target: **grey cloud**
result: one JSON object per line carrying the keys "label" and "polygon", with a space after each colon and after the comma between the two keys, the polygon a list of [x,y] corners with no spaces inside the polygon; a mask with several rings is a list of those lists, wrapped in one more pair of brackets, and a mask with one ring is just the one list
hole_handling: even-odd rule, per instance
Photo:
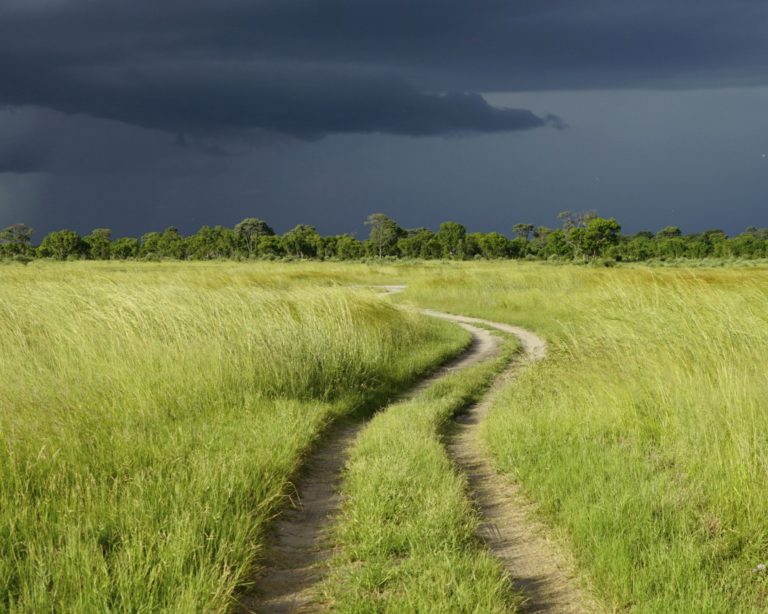
{"label": "grey cloud", "polygon": [[0,7],[0,57],[14,59],[0,62],[0,103],[48,107],[67,113],[80,113],[178,133],[223,135],[229,132],[270,131],[310,140],[330,133],[387,133],[417,136],[528,129],[558,123],[556,119],[536,116],[528,110],[494,108],[474,92],[631,87],[692,87],[766,83],[768,79],[768,3],[751,0],[650,0],[640,3],[633,0],[516,0],[258,0],[224,0],[214,3],[137,0],[60,0],[48,2],[9,2]]}
{"label": "grey cloud", "polygon": [[758,0],[647,0],[639,3],[634,0],[517,0],[259,0],[224,0],[214,3],[164,2],[103,0],[99,3],[71,0],[43,10],[6,9],[0,21],[0,32],[9,46],[20,47],[32,58],[53,60],[56,64],[113,63],[132,58],[218,59],[223,60],[310,61],[392,68],[415,83],[446,90],[480,90],[563,89],[563,85],[579,87],[722,85],[737,82],[766,82],[768,4]]}
{"label": "grey cloud", "polygon": [[42,143],[5,143],[0,149],[0,173],[11,173],[22,174],[40,172],[44,171],[49,167],[50,161],[50,152]]}
{"label": "grey cloud", "polygon": [[[0,173],[24,174],[42,172],[57,174],[113,174],[116,170],[123,174],[135,175],[150,172],[161,172],[169,176],[215,174],[224,168],[232,154],[220,145],[203,139],[191,140],[180,135],[175,139],[162,132],[144,129],[121,122],[93,118],[82,114],[68,115],[42,108],[25,106],[11,111],[0,109]],[[241,145],[237,148],[231,147],[236,153],[244,153],[248,147]]]}
{"label": "grey cloud", "polygon": [[[559,208],[608,208],[624,200],[633,175],[605,196],[592,175],[593,149],[606,134],[631,144],[630,153],[649,138],[650,127],[636,125],[651,90],[666,100],[685,99],[692,113],[717,93],[657,91],[720,87],[727,104],[710,106],[697,127],[682,139],[671,136],[687,115],[671,117],[667,106],[658,107],[648,122],[669,140],[635,164],[638,185],[648,185],[647,160],[663,160],[679,178],[678,165],[693,168],[679,189],[679,201],[691,198],[685,190],[717,175],[714,169],[695,175],[702,146],[674,149],[714,131],[729,138],[710,149],[736,161],[746,137],[734,138],[737,127],[747,125],[757,141],[765,134],[761,112],[733,107],[754,98],[757,87],[733,92],[725,86],[768,84],[768,3],[763,0],[375,0],[162,0],[0,0],[0,103],[18,110],[0,115],[0,190],[14,190],[22,203],[40,201],[40,217],[20,216],[40,228],[79,219],[85,225],[110,225],[107,209],[114,209],[115,222],[138,232],[154,224],[232,222],[255,213],[286,226],[300,220],[337,225],[359,207],[405,215],[429,209],[431,215],[408,222],[417,225],[457,213],[472,202],[472,218],[501,221],[511,199]],[[764,166],[716,184],[754,201],[765,191]],[[466,133],[491,135],[470,141],[404,140],[385,135],[434,136]],[[565,125],[548,111],[561,113],[573,128],[562,134],[534,128]],[[624,166],[620,148],[604,159],[605,169]],[[531,205],[519,217],[551,223]],[[551,156],[563,160],[555,182],[549,172]],[[567,157],[558,157],[569,138],[579,140]],[[712,200],[714,181],[693,200]],[[574,159],[586,165],[578,188]],[[507,140],[492,133],[528,130]],[[473,152],[453,167],[458,150]],[[384,143],[391,146],[386,160],[377,158]],[[12,197],[0,193],[0,206],[7,207]],[[481,213],[482,200],[498,209]],[[364,142],[371,160],[360,160]],[[571,92],[603,89],[632,92]],[[490,92],[526,92],[493,97]],[[525,183],[543,177],[525,193]],[[661,202],[663,193],[645,193]],[[535,142],[548,146],[536,154]],[[335,160],[326,168],[317,160]]]}
{"label": "grey cloud", "polygon": [[33,84],[20,82],[10,101],[46,106],[68,113],[82,113],[150,128],[196,135],[233,134],[250,129],[266,130],[310,140],[331,133],[365,133],[378,132],[415,136],[426,136],[468,132],[491,132],[529,129],[558,123],[555,117],[540,117],[526,110],[491,107],[480,95],[471,93],[423,93],[395,77],[363,74],[360,70],[331,66],[230,62],[158,62],[146,64],[66,69],[66,76],[51,74]]}
{"label": "grey cloud", "polygon": [[0,108],[0,173],[26,174],[44,171],[51,165],[51,149],[46,137],[41,139],[36,121],[27,112],[16,110],[4,109]]}

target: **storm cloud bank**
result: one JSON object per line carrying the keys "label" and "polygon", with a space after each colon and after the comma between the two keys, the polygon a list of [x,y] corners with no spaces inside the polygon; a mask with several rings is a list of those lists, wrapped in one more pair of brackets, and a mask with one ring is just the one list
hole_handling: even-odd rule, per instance
{"label": "storm cloud bank", "polygon": [[203,136],[232,136],[254,128],[305,139],[314,139],[330,133],[366,133],[375,132],[414,136],[428,136],[467,132],[493,132],[523,130],[560,123],[554,116],[540,117],[527,110],[491,107],[478,93],[425,93],[396,78],[367,76],[358,71],[320,66],[256,62],[225,62],[208,60],[197,62],[161,61],[129,65],[89,66],[57,70],[41,66],[34,81],[26,81],[7,69],[0,68],[0,80],[17,86],[0,95],[6,104],[44,107],[71,114],[78,113],[176,133]]}
{"label": "storm cloud bank", "polygon": [[540,117],[527,110],[492,107],[476,92],[609,87],[692,87],[765,83],[767,76],[766,3],[741,0],[689,2],[571,1],[443,0],[224,0],[213,3],[136,0],[6,0],[0,11],[0,103],[15,106],[33,105],[72,114],[79,113],[177,133],[222,134],[254,129],[312,139],[328,134],[377,132],[415,136],[523,130],[558,123],[555,117]]}
{"label": "storm cloud bank", "polygon": [[655,209],[652,224],[722,224],[718,207],[728,201],[730,218],[740,202],[739,223],[760,225],[767,185],[765,100],[768,82],[768,3],[764,0],[251,0],[0,0],[0,226],[25,221],[41,232],[68,225],[86,231],[96,226],[132,233],[172,224],[191,232],[197,223],[230,224],[253,214],[284,228],[302,221],[320,225],[323,232],[366,230],[355,225],[372,211],[384,211],[415,227],[450,218],[497,231],[518,220],[552,224],[559,210],[590,208],[644,227]]}
{"label": "storm cloud bank", "polygon": [[[147,2],[63,2],[12,4],[0,12],[0,54],[7,59],[0,64],[0,104],[16,107],[40,107],[70,114],[81,114],[184,135],[215,137],[243,136],[250,131],[266,131],[310,140],[334,133],[381,133],[420,136],[524,130],[561,122],[553,116],[540,117],[527,110],[491,107],[479,94],[456,87],[425,91],[396,66],[356,61],[357,52],[352,48],[347,57],[332,57],[318,49],[283,49],[285,40],[305,38],[306,15],[338,11],[340,7],[318,5],[222,2],[215,7],[170,2],[158,7]],[[338,43],[338,33],[327,33]]]}

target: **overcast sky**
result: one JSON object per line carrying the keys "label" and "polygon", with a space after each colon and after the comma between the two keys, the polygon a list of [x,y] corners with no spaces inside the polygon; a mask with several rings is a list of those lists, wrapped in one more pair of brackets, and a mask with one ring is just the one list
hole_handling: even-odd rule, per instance
{"label": "overcast sky", "polygon": [[244,217],[260,216],[281,232],[301,222],[315,225],[322,233],[362,232],[362,221],[371,212],[385,212],[407,227],[434,226],[450,218],[475,230],[508,232],[517,221],[556,227],[559,210],[597,209],[600,215],[617,217],[628,232],[678,224],[688,233],[716,227],[735,234],[750,225],[768,225],[768,0],[338,0],[162,0],[0,0],[0,227],[23,221],[42,233],[65,227],[85,232],[95,227],[112,227],[117,235],[133,235],[174,225],[189,234],[204,224],[232,225]]}

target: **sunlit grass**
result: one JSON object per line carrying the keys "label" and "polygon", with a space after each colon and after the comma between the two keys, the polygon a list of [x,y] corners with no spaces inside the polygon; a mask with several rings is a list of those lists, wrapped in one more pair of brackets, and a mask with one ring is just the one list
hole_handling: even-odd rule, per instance
{"label": "sunlit grass", "polygon": [[[0,267],[0,476],[0,604],[21,603],[20,609],[47,610],[53,602],[84,611],[129,608],[150,610],[220,610],[251,560],[265,521],[302,451],[330,417],[359,404],[367,392],[393,386],[455,345],[440,331],[386,307],[368,291],[335,288],[349,284],[406,283],[409,291],[393,299],[528,326],[550,340],[549,359],[530,368],[500,396],[486,426],[486,436],[500,469],[519,482],[549,525],[569,546],[607,604],[637,612],[765,612],[767,578],[751,569],[768,558],[768,489],[765,353],[768,346],[768,271],[764,268],[598,268],[519,263],[273,264],[54,264]],[[372,583],[353,573],[330,592],[341,608],[376,603],[379,572],[398,573],[385,556],[370,566]],[[418,564],[391,581],[383,603],[401,605],[443,576],[439,565]],[[372,444],[357,453],[349,494],[364,493],[364,459],[389,452]],[[392,357],[383,373],[369,363],[368,341]],[[439,450],[424,436],[425,467],[440,467]],[[346,348],[331,339],[353,328],[366,338]],[[347,533],[344,542],[366,560],[365,537]],[[398,432],[400,415],[375,422],[377,433]],[[464,502],[452,496],[445,499],[460,514]],[[307,354],[325,361],[322,365],[302,365]],[[287,341],[269,346],[270,330]],[[406,455],[391,470],[411,466]],[[326,386],[326,376],[349,385]]]}
{"label": "sunlit grass", "polygon": [[224,611],[258,554],[261,536],[305,450],[332,417],[381,402],[465,343],[464,336],[447,326],[401,312],[367,291],[326,288],[240,267],[47,265],[0,268],[0,610],[89,612],[122,611]]}
{"label": "sunlit grass", "polygon": [[482,396],[495,376],[509,361],[516,344],[510,341],[501,357],[445,377],[412,399],[397,403],[376,416],[357,440],[345,473],[343,510],[333,535],[338,554],[330,563],[331,572],[323,587],[324,604],[335,612],[510,612],[519,602],[500,564],[474,534],[479,520],[466,491],[466,479],[458,473],[448,458],[441,440],[452,416]]}
{"label": "sunlit grass", "polygon": [[486,435],[500,468],[524,487],[556,532],[568,542],[609,605],[640,612],[761,612],[768,608],[766,578],[751,569],[768,558],[768,477],[765,356],[768,345],[768,276],[764,269],[623,269],[605,270],[571,267],[465,265],[449,270],[411,275],[408,298],[421,304],[530,326],[550,339],[550,359],[531,368],[499,398],[487,424]]}

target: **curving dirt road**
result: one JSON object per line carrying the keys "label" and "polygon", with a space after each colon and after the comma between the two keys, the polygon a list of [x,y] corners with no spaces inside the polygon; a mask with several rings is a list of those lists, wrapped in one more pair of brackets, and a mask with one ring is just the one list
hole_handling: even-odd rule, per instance
{"label": "curving dirt road", "polygon": [[[503,563],[518,591],[526,597],[523,612],[572,613],[601,611],[596,602],[576,581],[572,563],[557,543],[547,537],[544,527],[533,518],[530,504],[521,495],[517,487],[496,471],[479,435],[479,426],[488,411],[496,391],[527,363],[542,359],[546,354],[546,343],[534,333],[518,327],[476,318],[423,309],[422,314],[455,322],[470,332],[473,341],[462,355],[419,383],[406,396],[410,396],[425,388],[450,371],[465,368],[496,356],[500,345],[500,338],[477,324],[517,336],[522,346],[522,357],[497,379],[493,389],[482,401],[461,414],[447,443],[447,449],[455,464],[467,477],[469,492],[482,519],[479,536]],[[365,426],[365,420],[346,420],[333,427],[307,460],[296,485],[296,495],[291,506],[277,520],[268,542],[262,572],[256,579],[251,594],[241,597],[237,612],[309,612],[319,609],[313,602],[313,590],[323,573],[323,564],[332,554],[326,534],[341,503],[339,492],[342,473],[348,453],[358,434]],[[380,290],[390,294],[403,291],[405,286],[380,286]]]}
{"label": "curving dirt road", "polygon": [[546,355],[546,343],[534,333],[518,327],[477,318],[449,314],[428,310],[420,310],[423,314],[456,322],[462,325],[479,324],[513,335],[520,341],[524,358],[514,363],[497,379],[493,388],[482,400],[457,417],[455,426],[447,442],[448,455],[467,477],[469,492],[481,517],[478,534],[496,557],[502,561],[515,588],[526,598],[521,610],[527,613],[575,614],[600,612],[602,608],[577,578],[573,561],[559,544],[547,536],[547,530],[535,517],[533,507],[522,495],[518,486],[496,471],[490,454],[480,436],[480,426],[491,407],[497,392],[527,364],[543,359]]}
{"label": "curving dirt road", "polygon": [[[294,485],[295,493],[291,498],[291,504],[276,521],[267,541],[265,556],[261,562],[263,570],[254,580],[253,586],[247,595],[240,595],[236,610],[241,613],[260,612],[305,612],[318,610],[313,603],[313,590],[323,573],[323,563],[333,554],[327,539],[327,531],[340,508],[341,500],[339,493],[343,470],[348,454],[357,436],[367,424],[365,419],[341,421],[330,429],[305,461],[304,467]],[[468,325],[463,325],[472,335],[472,341],[462,354],[422,380],[404,395],[400,399],[415,395],[448,373],[471,366],[495,356],[499,345],[499,338],[487,331]]]}

